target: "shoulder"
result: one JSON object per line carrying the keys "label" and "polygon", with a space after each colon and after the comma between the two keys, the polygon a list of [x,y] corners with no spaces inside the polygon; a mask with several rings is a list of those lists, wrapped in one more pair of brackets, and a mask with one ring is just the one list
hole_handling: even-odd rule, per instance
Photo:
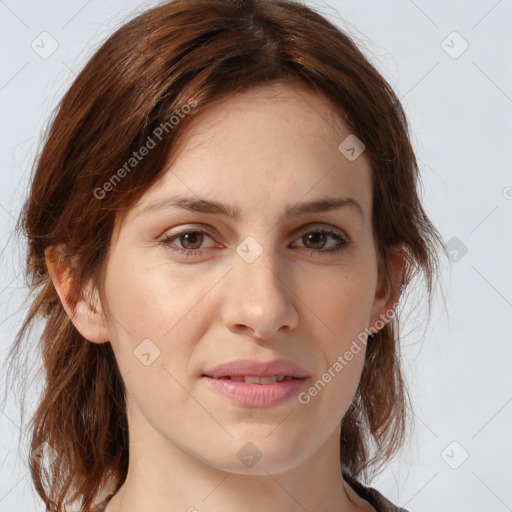
{"label": "shoulder", "polygon": [[[378,512],[410,512],[405,509],[398,507],[386,498],[377,490],[371,487],[367,487],[354,478],[347,474],[343,474],[343,478],[356,493],[360,497],[371,505]],[[90,508],[90,512],[104,512],[107,504],[115,493],[109,493],[100,503]]]}
{"label": "shoulder", "polygon": [[386,498],[377,490],[371,487],[366,486],[354,478],[347,474],[343,473],[343,478],[358,495],[372,505],[377,512],[408,512],[406,509],[398,507]]}

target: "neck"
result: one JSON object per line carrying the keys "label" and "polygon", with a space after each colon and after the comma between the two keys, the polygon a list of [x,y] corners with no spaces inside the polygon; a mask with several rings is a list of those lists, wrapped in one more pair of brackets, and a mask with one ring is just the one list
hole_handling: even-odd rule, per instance
{"label": "neck", "polygon": [[143,510],[157,510],[163,512],[222,512],[248,511],[289,512],[360,512],[367,509],[364,502],[350,489],[345,486],[341,475],[339,443],[339,429],[335,430],[323,445],[314,453],[300,462],[281,471],[274,471],[270,455],[266,460],[264,453],[258,462],[244,473],[240,473],[240,467],[236,470],[205,462],[205,457],[199,453],[195,456],[165,439],[140,418],[132,416],[130,425],[141,428],[130,429],[130,459],[127,477],[116,495],[111,498],[105,512],[139,512]]}

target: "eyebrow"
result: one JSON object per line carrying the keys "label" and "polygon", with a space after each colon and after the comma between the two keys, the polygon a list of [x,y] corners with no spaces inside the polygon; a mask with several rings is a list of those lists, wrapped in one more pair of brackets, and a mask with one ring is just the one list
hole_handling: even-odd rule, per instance
{"label": "eyebrow", "polygon": [[[150,203],[140,210],[137,216],[150,212],[176,207],[195,212],[218,215],[233,219],[239,219],[241,216],[241,210],[237,207],[223,204],[219,202],[196,197],[173,196]],[[285,217],[299,217],[314,213],[330,211],[346,207],[353,207],[359,214],[364,221],[365,213],[360,203],[353,198],[345,197],[322,197],[317,199],[293,205],[286,210]]]}

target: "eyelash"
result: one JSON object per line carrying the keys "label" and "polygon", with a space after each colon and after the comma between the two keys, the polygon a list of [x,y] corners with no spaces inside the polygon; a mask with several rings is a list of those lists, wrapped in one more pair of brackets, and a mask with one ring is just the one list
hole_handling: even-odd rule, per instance
{"label": "eyelash", "polygon": [[[195,229],[182,230],[179,232],[166,235],[161,242],[165,247],[176,253],[183,254],[188,257],[191,256],[200,256],[205,251],[198,249],[186,249],[171,245],[173,241],[184,235],[194,233],[200,233],[213,239],[212,233],[206,228],[197,228]],[[327,229],[315,229],[317,230],[305,231],[299,238],[308,234],[320,234],[329,235],[339,240],[339,244],[336,248],[327,250],[321,249],[305,249],[310,256],[324,255],[331,256],[335,256],[347,250],[349,245],[353,242],[347,239],[342,237],[338,232]]]}

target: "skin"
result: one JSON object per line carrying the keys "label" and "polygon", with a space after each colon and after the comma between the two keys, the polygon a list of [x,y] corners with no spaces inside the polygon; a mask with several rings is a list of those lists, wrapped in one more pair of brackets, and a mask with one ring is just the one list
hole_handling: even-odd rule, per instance
{"label": "skin", "polygon": [[[83,336],[93,343],[111,342],[127,391],[127,410],[130,433],[130,462],[127,480],[107,506],[107,512],[163,511],[216,512],[252,511],[325,512],[374,510],[340,479],[340,423],[356,392],[364,362],[365,345],[307,405],[294,398],[269,408],[251,408],[235,405],[208,388],[200,375],[209,367],[239,358],[272,359],[279,356],[291,360],[309,371],[308,389],[346,351],[361,332],[372,327],[398,300],[399,284],[385,287],[379,276],[371,222],[372,187],[370,164],[364,153],[351,162],[337,148],[350,133],[325,99],[299,87],[275,83],[217,101],[193,120],[164,178],[150,189],[116,226],[108,255],[105,279],[107,305],[101,305],[93,288],[91,301],[80,303],[72,320]],[[204,197],[240,208],[243,214],[239,220],[174,208],[140,213],[146,205],[175,194]],[[283,216],[286,207],[323,196],[356,198],[364,210],[364,218],[351,206],[290,219]],[[175,253],[161,242],[165,234],[174,234],[179,225],[193,230],[208,225],[213,236],[195,234],[199,238],[174,237],[172,246],[204,251],[202,255],[189,257]],[[307,240],[312,229],[334,229],[352,241],[342,253],[328,253],[339,241],[333,237]],[[48,269],[61,299],[71,317],[65,295],[66,269],[57,268],[48,251]],[[133,352],[148,337],[161,353],[149,366],[143,365]],[[263,251],[251,264],[235,252],[248,235],[255,239]],[[236,454],[249,441],[261,452],[261,459],[251,468],[242,465]],[[391,255],[391,273],[398,284],[405,263],[396,252]]]}

